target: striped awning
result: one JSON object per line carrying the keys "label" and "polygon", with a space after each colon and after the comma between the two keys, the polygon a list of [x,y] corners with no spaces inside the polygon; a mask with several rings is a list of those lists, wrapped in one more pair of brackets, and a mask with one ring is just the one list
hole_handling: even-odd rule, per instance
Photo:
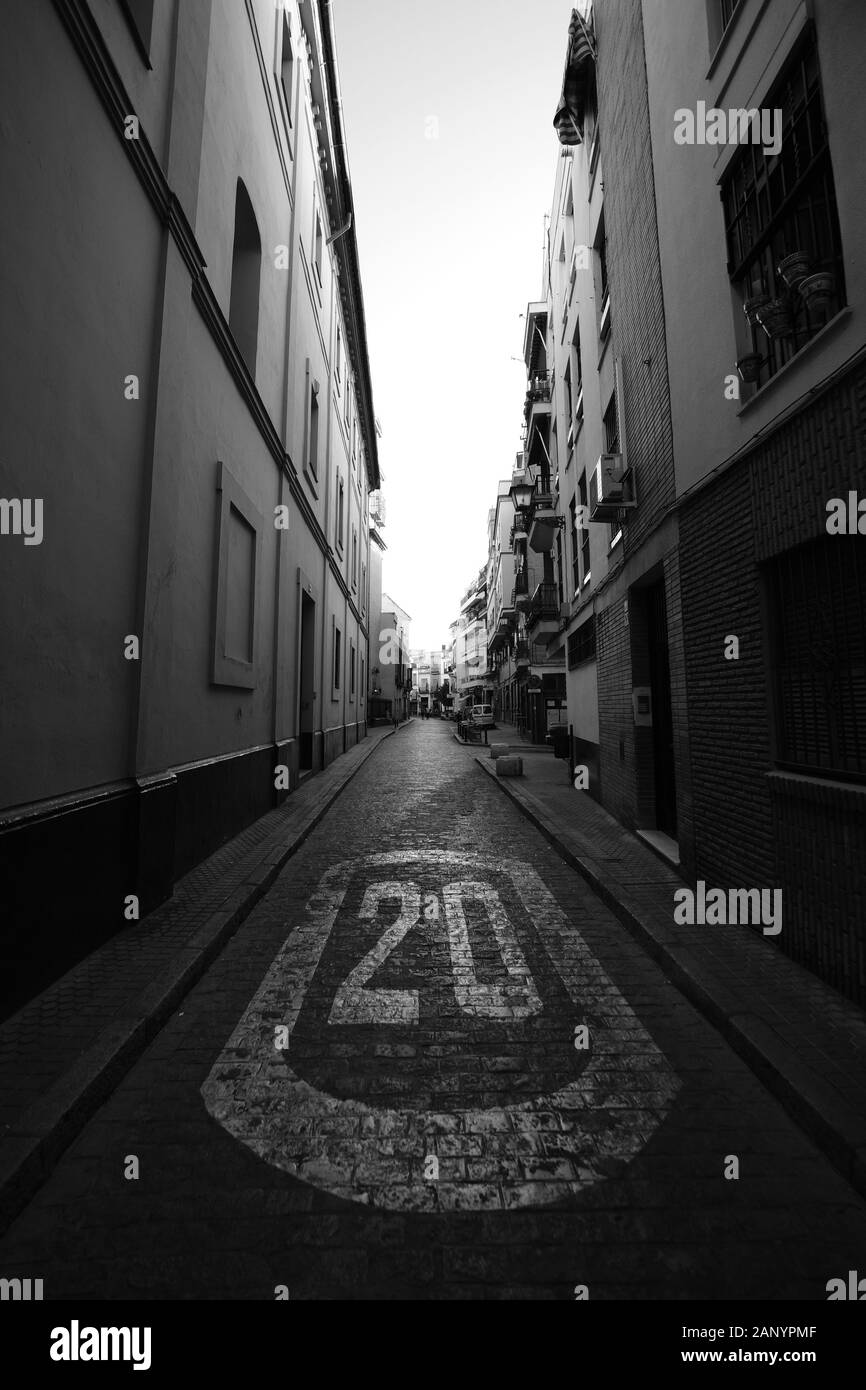
{"label": "striped awning", "polygon": [[573,9],[568,35],[568,46],[562,92],[553,121],[560,142],[567,147],[582,143],[586,102],[592,75],[592,65],[595,60],[595,43],[591,30],[577,9]]}

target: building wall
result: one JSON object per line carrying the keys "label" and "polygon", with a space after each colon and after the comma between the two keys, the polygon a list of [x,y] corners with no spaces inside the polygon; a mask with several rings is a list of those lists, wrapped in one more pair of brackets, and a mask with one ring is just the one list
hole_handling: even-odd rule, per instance
{"label": "building wall", "polygon": [[[816,350],[820,357],[822,376],[839,367],[864,340],[860,317],[866,297],[866,262],[852,253],[861,240],[866,218],[866,186],[862,177],[862,72],[866,49],[863,7],[857,0],[817,0],[808,6],[801,0],[744,0],[714,63],[716,43],[708,19],[713,7],[690,0],[672,0],[661,8],[652,0],[644,0],[646,59],[650,96],[650,123],[655,166],[676,451],[677,493],[681,494],[737,450],[810,389],[816,377]],[[678,145],[673,139],[675,111],[705,101],[708,107],[760,107],[812,12],[814,19],[843,248],[849,311],[837,320],[816,349],[801,354],[763,391],[734,401],[725,397],[725,382],[745,348],[743,314],[729,283],[724,225],[718,186],[738,146]],[[682,208],[688,207],[688,235],[683,235]]]}
{"label": "building wall", "polygon": [[[714,7],[675,0],[660,17],[657,7],[644,3],[647,66],[669,360],[679,517],[681,593],[692,807],[689,836],[680,846],[689,875],[722,886],[779,886],[783,895],[783,928],[776,945],[860,1003],[866,998],[864,930],[864,797],[862,785],[825,771],[791,771],[783,761],[775,698],[774,626],[764,566],[781,556],[796,564],[800,547],[826,536],[826,501],[846,494],[864,475],[863,315],[866,265],[860,252],[866,204],[860,147],[864,102],[861,75],[866,50],[861,5],[743,0],[721,45],[711,23]],[[741,298],[729,281],[720,182],[739,147],[674,144],[674,111],[705,101],[709,107],[761,107],[812,18],[814,24],[844,262],[847,307],[762,388],[741,387],[739,397],[725,390],[746,345]],[[739,638],[739,659],[724,659],[727,637]],[[853,597],[839,593],[831,601],[847,612]],[[679,209],[689,207],[689,235],[684,237]],[[839,537],[830,544],[857,546],[861,537]],[[821,675],[824,659],[816,648],[811,669]],[[816,627],[831,629],[836,615],[829,614]]]}
{"label": "building wall", "polygon": [[[603,356],[620,363],[619,423],[629,465],[636,477],[638,506],[625,514],[621,541],[608,551],[608,568],[596,590],[600,762],[603,804],[629,827],[655,827],[655,774],[651,730],[635,724],[631,690],[647,683],[647,636],[641,625],[645,586],[651,582],[664,583],[673,714],[678,833],[682,822],[682,793],[688,778],[686,711],[681,667],[675,670],[675,654],[681,650],[676,575],[677,525],[670,511],[676,497],[663,296],[640,0],[604,0],[594,8],[599,49],[598,86],[601,156],[604,172],[604,207],[612,328]],[[607,524],[592,527],[610,542]]]}
{"label": "building wall", "polygon": [[[772,691],[759,564],[825,532],[823,519],[809,503],[814,496],[846,496],[850,479],[866,475],[866,368],[862,363],[682,507],[681,562],[694,797],[694,863],[696,875],[715,885],[781,887],[783,894],[783,929],[776,944],[850,997],[866,1002],[866,936],[863,908],[866,897],[866,796],[860,784],[787,772],[777,766],[772,723]],[[736,663],[723,658],[725,633],[739,636],[740,656]],[[835,434],[840,446],[835,460],[815,448],[815,441]],[[860,536],[833,538],[837,545],[862,545]],[[780,491],[780,475],[791,481]]]}
{"label": "building wall", "polygon": [[[335,287],[333,263],[347,243],[329,250],[328,185],[337,185],[327,122],[321,137],[330,162],[323,173],[310,107],[329,105],[321,87],[319,7],[290,3],[294,81],[289,131],[277,77],[282,10],[265,0],[156,5],[148,68],[121,8],[104,0],[17,4],[0,61],[11,137],[4,145],[4,186],[18,214],[3,221],[0,262],[4,307],[4,410],[8,443],[3,494],[44,498],[45,538],[39,547],[0,545],[0,590],[15,606],[5,612],[4,770],[0,841],[19,927],[7,950],[22,989],[38,986],[124,924],[124,897],[134,893],[144,914],[169,894],[175,878],[280,800],[275,768],[288,768],[290,790],[299,780],[300,620],[303,593],[316,600],[312,762],[319,769],[367,732],[359,656],[367,653],[368,494],[378,482],[374,437],[350,421],[373,418],[363,387],[366,345],[353,334]],[[248,189],[261,243],[257,351],[248,367],[229,327],[237,179]],[[222,574],[227,642],[253,658],[242,677],[215,662]],[[307,470],[310,377],[319,381],[319,477]],[[314,203],[323,222],[322,284],[312,266]],[[112,95],[119,90],[123,109],[140,117],[140,138],[127,140]],[[248,575],[256,546],[254,604],[231,607]],[[334,688],[334,626],[343,634],[340,690]],[[140,638],[140,660],[123,659],[128,634]],[[124,399],[128,374],[139,377],[140,399]],[[288,506],[289,531],[274,527],[278,505]],[[339,380],[334,349],[338,324],[343,346]],[[343,527],[338,527],[338,480],[343,479]],[[353,698],[348,663],[354,646],[357,666]],[[347,381],[354,400],[345,430]],[[308,62],[302,26],[314,49]],[[70,934],[71,911],[83,929]],[[288,269],[276,256],[287,245]]]}

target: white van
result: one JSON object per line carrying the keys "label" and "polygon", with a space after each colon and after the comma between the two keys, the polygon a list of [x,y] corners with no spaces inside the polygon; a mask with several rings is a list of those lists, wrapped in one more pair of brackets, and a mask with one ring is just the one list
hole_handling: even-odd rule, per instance
{"label": "white van", "polygon": [[474,727],[482,728],[487,727],[494,727],[494,722],[493,709],[491,705],[482,704],[473,706],[468,710],[468,722]]}

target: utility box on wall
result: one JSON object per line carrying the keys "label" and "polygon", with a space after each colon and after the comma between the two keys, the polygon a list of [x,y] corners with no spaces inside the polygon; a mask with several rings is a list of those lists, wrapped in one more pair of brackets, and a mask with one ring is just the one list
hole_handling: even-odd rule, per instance
{"label": "utility box on wall", "polygon": [[633,714],[635,726],[651,727],[653,722],[652,713],[652,696],[650,687],[635,687],[632,692]]}

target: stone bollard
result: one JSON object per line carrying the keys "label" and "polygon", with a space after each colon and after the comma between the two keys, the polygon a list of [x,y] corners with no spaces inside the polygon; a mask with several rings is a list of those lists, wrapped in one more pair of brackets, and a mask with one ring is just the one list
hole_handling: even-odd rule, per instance
{"label": "stone bollard", "polygon": [[501,743],[495,743],[490,745],[490,758],[495,759],[508,754],[508,745]]}
{"label": "stone bollard", "polygon": [[500,777],[523,776],[522,758],[518,756],[501,756],[496,759],[496,775]]}

